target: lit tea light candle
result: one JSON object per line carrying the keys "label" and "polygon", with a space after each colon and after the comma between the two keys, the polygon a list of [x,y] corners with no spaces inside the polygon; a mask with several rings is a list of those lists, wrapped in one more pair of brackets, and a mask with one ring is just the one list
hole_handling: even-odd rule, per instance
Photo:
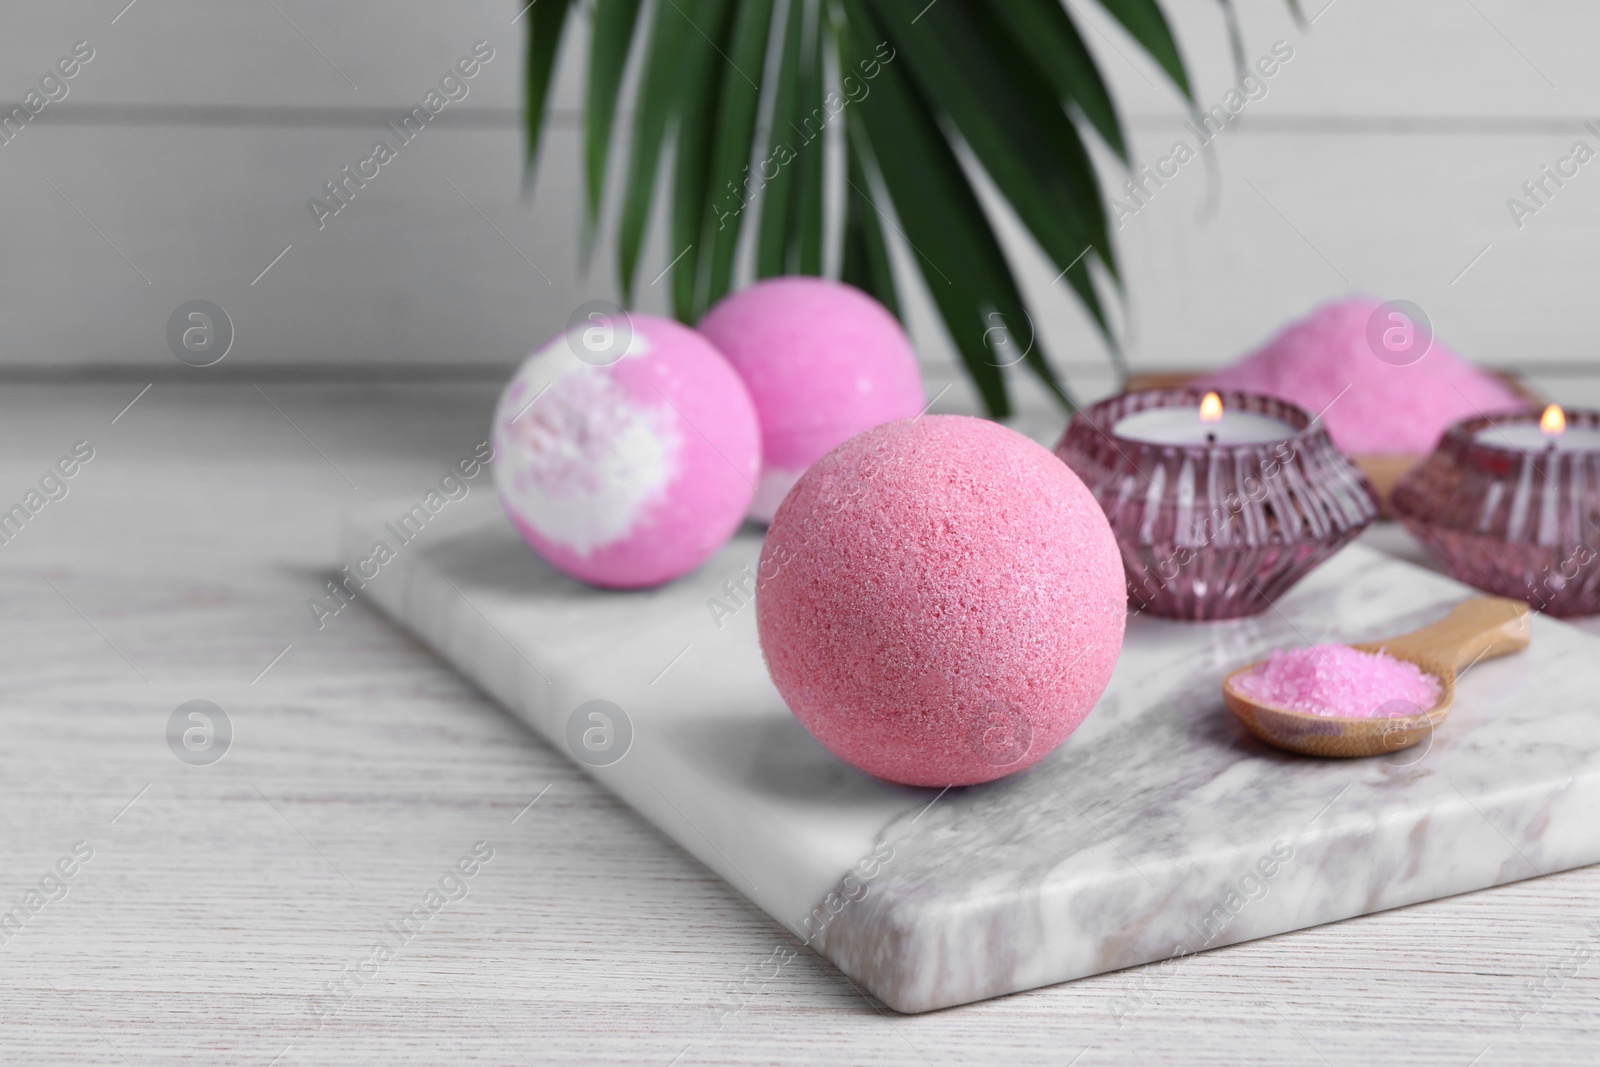
{"label": "lit tea light candle", "polygon": [[1500,596],[1522,599],[1538,611],[1559,617],[1600,614],[1600,543],[1595,537],[1592,518],[1600,508],[1595,472],[1600,466],[1600,410],[1565,410],[1553,403],[1540,412],[1532,410],[1474,417],[1454,424],[1443,434],[1432,453],[1401,480],[1390,499],[1393,512],[1454,578]]}
{"label": "lit tea light candle", "polygon": [[1543,412],[1538,422],[1524,421],[1487,426],[1477,431],[1474,439],[1480,444],[1526,451],[1546,451],[1569,452],[1600,451],[1600,427],[1588,426],[1568,426],[1564,410],[1558,404],[1550,404]]}
{"label": "lit tea light candle", "polygon": [[1206,394],[1179,386],[1126,393],[1103,400],[1074,415],[1054,450],[1099,501],[1118,543],[1126,572],[1131,605],[1165,617],[1190,620],[1239,618],[1269,610],[1274,600],[1355,537],[1376,516],[1376,495],[1364,477],[1334,446],[1325,428],[1305,409],[1272,396],[1227,390]]}
{"label": "lit tea light candle", "polygon": [[1298,432],[1294,426],[1269,415],[1251,411],[1225,410],[1218,392],[1208,392],[1197,407],[1167,407],[1146,409],[1129,414],[1115,423],[1111,431],[1116,437],[1152,444],[1204,446],[1262,444],[1285,440]]}

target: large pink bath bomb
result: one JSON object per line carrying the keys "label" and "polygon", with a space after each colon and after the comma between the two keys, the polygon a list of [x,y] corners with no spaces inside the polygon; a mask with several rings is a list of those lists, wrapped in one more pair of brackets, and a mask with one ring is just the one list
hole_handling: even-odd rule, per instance
{"label": "large pink bath bomb", "polygon": [[758,574],[756,605],[761,644],[775,685],[799,721],[825,748],[855,767],[898,783],[927,786],[972,784],[1001,777],[1039,761],[1080,724],[1103,691],[1122,645],[1127,598],[1123,565],[1106,517],[1082,481],[1048,450],[996,423],[960,416],[927,416],[888,423],[852,438],[810,467],[780,507],[767,536]]}
{"label": "large pink bath bomb", "polygon": [[1304,318],[1289,324],[1258,350],[1236,363],[1201,380],[1201,387],[1263,393],[1287,400],[1322,416],[1332,439],[1341,450],[1353,454],[1412,454],[1429,452],[1448,426],[1467,417],[1527,407],[1504,383],[1456,354],[1409,319],[1389,317],[1400,309],[1363,295],[1326,303]]}
{"label": "large pink bath bomb", "polygon": [[786,493],[812,463],[852,435],[885,422],[918,414],[925,403],[919,367],[907,336],[894,316],[873,298],[850,285],[814,277],[787,277],[765,280],[721,300],[705,317],[699,328],[735,367],[752,393],[762,428],[763,470],[750,514],[760,521],[769,521]]}
{"label": "large pink bath bomb", "polygon": [[495,481],[506,511],[527,543],[554,567],[575,578],[601,587],[634,588],[658,584],[696,568],[732,536],[749,506],[760,464],[759,431],[753,406],[741,380],[703,336],[677,323],[645,314],[597,315],[546,343],[526,360],[500,396],[493,427]]}

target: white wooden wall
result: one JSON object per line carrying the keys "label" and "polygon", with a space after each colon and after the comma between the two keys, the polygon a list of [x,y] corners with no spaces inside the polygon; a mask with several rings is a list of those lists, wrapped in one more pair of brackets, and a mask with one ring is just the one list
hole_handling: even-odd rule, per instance
{"label": "white wooden wall", "polygon": [[[10,0],[0,12],[0,100],[18,101],[75,41],[88,40],[96,56],[0,154],[0,370],[107,364],[173,369],[164,326],[176,305],[199,297],[223,305],[237,326],[229,372],[300,365],[499,364],[519,358],[587,298],[615,295],[606,239],[587,274],[579,272],[578,67],[569,48],[534,199],[522,198],[518,117],[524,0],[134,0]],[[1600,150],[1583,121],[1600,118],[1599,9],[1589,0],[1333,0],[1302,0],[1315,25],[1302,32],[1280,0],[1237,0],[1250,61],[1284,39],[1296,54],[1216,142],[1216,171],[1191,162],[1116,235],[1126,266],[1131,357],[1140,367],[1204,366],[1228,359],[1316,301],[1356,289],[1414,301],[1430,312],[1439,334],[1472,357],[1501,365],[1588,360],[1595,325],[1589,295],[1600,278],[1600,161],[1587,165],[1519,231],[1505,202],[1581,137]],[[492,43],[496,57],[428,129],[319,232],[306,202],[344,165],[367,156],[385,121],[410,108],[479,39]],[[1120,99],[1138,161],[1157,160],[1182,133],[1179,101],[1137,49],[1086,0],[1071,0]],[[1023,284],[1038,297],[1051,354],[1067,366],[1104,364],[1104,354],[1045,262],[1020,238]],[[1220,6],[1207,0],[1167,0],[1205,105],[1220,101],[1233,78]],[[950,358],[919,302],[914,332],[930,364]],[[642,272],[646,283],[669,258],[658,240]],[[642,289],[645,308],[664,306],[663,284]]]}

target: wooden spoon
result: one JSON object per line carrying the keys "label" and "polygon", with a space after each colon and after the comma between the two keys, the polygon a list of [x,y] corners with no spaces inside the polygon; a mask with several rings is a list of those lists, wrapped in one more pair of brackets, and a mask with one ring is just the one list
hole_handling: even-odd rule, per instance
{"label": "wooden spoon", "polygon": [[1385,652],[1394,658],[1410,662],[1437,678],[1441,692],[1435,707],[1413,715],[1389,717],[1345,717],[1305,713],[1261,704],[1239,691],[1236,680],[1263,665],[1258,662],[1230,673],[1222,684],[1226,705],[1255,737],[1276,747],[1301,754],[1334,757],[1360,757],[1393,752],[1419,742],[1444,720],[1451,708],[1456,673],[1476,662],[1526,649],[1530,639],[1530,609],[1524,602],[1496,597],[1478,597],[1461,602],[1442,620],[1401,636],[1350,646],[1364,652]]}

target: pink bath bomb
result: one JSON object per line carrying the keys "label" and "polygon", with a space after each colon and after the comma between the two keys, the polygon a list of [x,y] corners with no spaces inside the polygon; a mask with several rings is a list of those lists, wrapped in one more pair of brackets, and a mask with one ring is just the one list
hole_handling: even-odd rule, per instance
{"label": "pink bath bomb", "polygon": [[1382,334],[1394,324],[1380,310],[1385,305],[1372,297],[1358,296],[1326,303],[1304,318],[1289,324],[1258,350],[1236,363],[1201,380],[1201,387],[1263,393],[1287,400],[1322,416],[1332,439],[1341,450],[1351,454],[1414,454],[1430,452],[1447,427],[1466,417],[1527,407],[1503,382],[1454,353],[1436,337],[1420,359],[1383,350]]}
{"label": "pink bath bomb", "polygon": [[577,579],[602,587],[633,588],[655,585],[689,572],[729,540],[748,508],[760,465],[760,442],[755,410],[741,381],[716,350],[693,329],[645,313],[596,318],[552,339],[528,358],[501,394],[493,424],[495,482],[505,509],[523,538],[553,567]]}
{"label": "pink bath bomb", "polygon": [[1105,688],[1122,645],[1126,608],[1124,568],[1109,523],[1085,484],[1048,450],[997,423],[961,416],[926,416],[887,423],[852,438],[810,467],[783,502],[768,532],[758,573],[756,604],[761,645],[775,686],[800,722],[828,751],[864,771],[895,782],[924,786],[965,785],[999,778],[1039,761],[1081,723]]}
{"label": "pink bath bomb", "polygon": [[925,403],[919,367],[907,336],[894,316],[873,298],[850,285],[811,276],[768,279],[724,298],[705,317],[699,327],[742,376],[756,405],[762,431],[763,469],[751,512],[753,519],[769,521],[787,492],[810,465],[848,437],[882,423],[919,414]]}

